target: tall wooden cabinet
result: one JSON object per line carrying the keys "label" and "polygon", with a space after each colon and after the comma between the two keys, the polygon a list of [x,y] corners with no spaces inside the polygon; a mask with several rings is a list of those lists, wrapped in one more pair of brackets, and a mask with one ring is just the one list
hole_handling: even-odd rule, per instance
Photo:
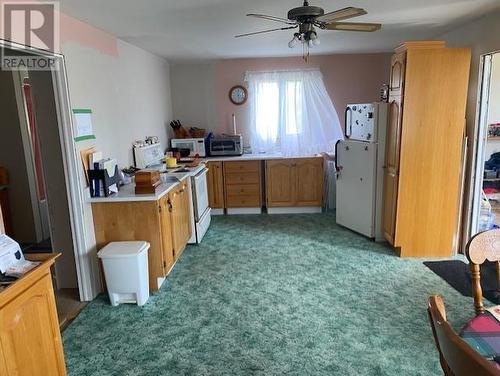
{"label": "tall wooden cabinet", "polygon": [[385,155],[383,229],[385,237],[402,257],[439,257],[452,255],[456,249],[458,234],[460,193],[463,159],[465,112],[471,55],[470,49],[446,48],[444,41],[408,42],[397,48],[391,62],[389,113]]}

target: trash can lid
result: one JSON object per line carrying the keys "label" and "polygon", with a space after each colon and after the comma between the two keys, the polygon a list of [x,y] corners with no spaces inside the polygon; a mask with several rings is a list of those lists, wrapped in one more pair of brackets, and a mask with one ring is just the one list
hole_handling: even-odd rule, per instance
{"label": "trash can lid", "polygon": [[98,252],[98,258],[113,258],[134,257],[143,252],[148,250],[150,246],[150,243],[143,241],[122,241],[118,242],[113,242],[109,243]]}

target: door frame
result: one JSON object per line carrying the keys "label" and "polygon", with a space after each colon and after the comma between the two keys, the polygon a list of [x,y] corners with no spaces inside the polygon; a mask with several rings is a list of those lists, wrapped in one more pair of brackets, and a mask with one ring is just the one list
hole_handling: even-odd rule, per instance
{"label": "door frame", "polygon": [[100,291],[100,277],[90,258],[86,255],[85,226],[84,206],[85,200],[82,188],[83,184],[79,173],[81,165],[74,142],[73,121],[65,61],[64,56],[6,40],[0,38],[0,47],[36,56],[49,57],[54,58],[59,69],[51,70],[58,122],[59,133],[66,184],[74,253],[77,275],[79,293],[81,301],[89,301],[94,299]]}
{"label": "door frame", "polygon": [[487,121],[487,114],[489,106],[489,97],[491,78],[491,66],[493,56],[500,53],[500,51],[493,51],[480,55],[476,107],[474,136],[472,144],[472,153],[471,170],[469,174],[469,180],[468,187],[469,191],[467,199],[468,204],[466,210],[467,215],[465,217],[466,223],[462,241],[463,250],[471,236],[477,232],[478,220],[480,211],[481,187],[483,179],[482,174],[484,162],[484,149],[487,139],[486,125]]}
{"label": "door frame", "polygon": [[[19,122],[21,134],[21,138],[23,143],[24,154],[26,165],[30,195],[31,205],[35,225],[36,241],[39,242],[46,239],[44,235],[42,212],[40,208],[40,200],[38,197],[38,182],[36,177],[35,164],[35,159],[33,152],[30,127],[23,89],[23,83],[21,77],[22,72],[26,72],[26,70],[21,71],[13,71],[14,89],[16,96],[17,111],[19,115]],[[52,236],[49,224],[49,236]]]}

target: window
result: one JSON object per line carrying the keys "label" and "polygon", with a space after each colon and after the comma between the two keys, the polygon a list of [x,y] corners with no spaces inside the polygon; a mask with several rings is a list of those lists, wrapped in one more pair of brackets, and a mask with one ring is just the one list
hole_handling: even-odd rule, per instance
{"label": "window", "polygon": [[311,71],[269,72],[248,72],[245,79],[249,85],[251,125],[252,129],[251,144],[253,152],[278,152],[289,156],[332,151],[337,140],[342,138],[342,132],[336,112],[323,84],[321,73],[316,70]]}

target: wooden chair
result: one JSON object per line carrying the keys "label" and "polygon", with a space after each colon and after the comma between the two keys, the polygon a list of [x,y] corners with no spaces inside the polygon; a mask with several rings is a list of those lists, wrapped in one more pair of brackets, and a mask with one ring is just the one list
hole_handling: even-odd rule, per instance
{"label": "wooden chair", "polygon": [[444,303],[440,296],[434,295],[429,298],[428,307],[429,317],[435,341],[439,354],[441,366],[446,376],[496,376],[500,375],[500,370],[494,363],[487,360],[473,349],[461,338],[456,334],[447,321]]}
{"label": "wooden chair", "polygon": [[480,280],[480,267],[486,260],[496,263],[496,270],[498,286],[500,289],[500,229],[494,229],[477,234],[470,240],[466,248],[466,255],[469,261],[472,275],[472,285],[475,311],[476,315],[481,314],[484,310],[482,290]]}

